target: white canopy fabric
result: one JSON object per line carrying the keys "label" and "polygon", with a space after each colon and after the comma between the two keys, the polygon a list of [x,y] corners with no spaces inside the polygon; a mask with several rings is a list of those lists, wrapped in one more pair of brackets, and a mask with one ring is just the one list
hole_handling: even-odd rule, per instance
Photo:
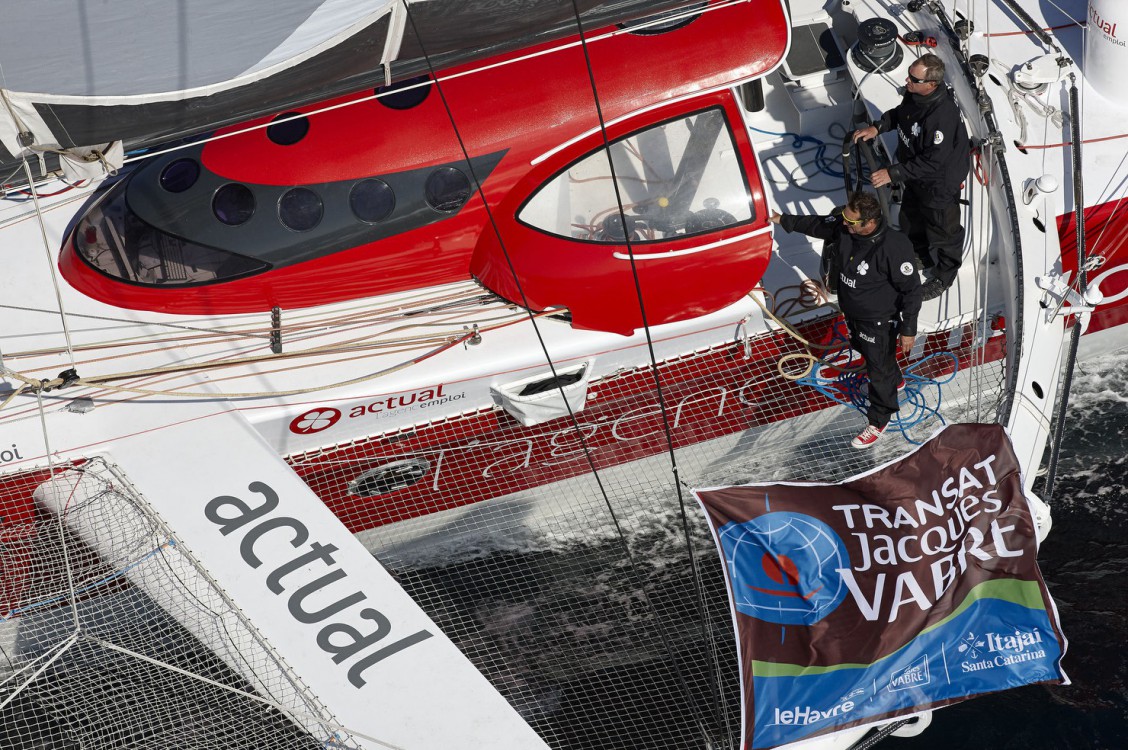
{"label": "white canopy fabric", "polygon": [[129,149],[202,133],[233,123],[374,86],[426,72],[430,64],[440,67],[482,58],[500,51],[577,33],[576,10],[588,30],[698,2],[694,0],[560,0],[196,0],[39,0],[4,4],[0,32],[0,168],[10,172],[27,152],[88,147],[103,151],[109,142],[123,141]]}
{"label": "white canopy fabric", "polygon": [[290,0],[280,3],[275,0],[120,0],[93,3],[86,0],[40,0],[34,3],[8,4],[0,31],[0,83],[9,91],[59,96],[114,97],[165,94],[221,84],[298,58],[358,24],[387,13],[396,0]]}
{"label": "white canopy fabric", "polygon": [[4,23],[0,25],[0,83],[4,106],[0,108],[0,143],[11,155],[20,152],[19,132],[31,132],[37,145],[48,147],[86,144],[114,138],[101,131],[93,140],[72,132],[63,116],[52,117],[49,110],[79,107],[135,107],[211,96],[250,85],[307,63],[381,21],[382,50],[364,62],[373,71],[398,53],[402,24],[391,23],[391,18],[404,15],[401,0],[287,0],[284,4],[269,0],[125,0],[92,3],[85,0],[44,0],[6,6]]}

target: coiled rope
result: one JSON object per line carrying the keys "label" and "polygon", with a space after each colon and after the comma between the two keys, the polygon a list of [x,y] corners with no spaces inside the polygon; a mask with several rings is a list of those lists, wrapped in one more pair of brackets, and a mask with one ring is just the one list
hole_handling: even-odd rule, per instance
{"label": "coiled rope", "polygon": [[[941,424],[947,424],[940,411],[943,395],[941,386],[951,381],[959,370],[958,360],[953,353],[945,351],[933,354],[903,368],[903,387],[898,389],[898,404],[901,410],[892,416],[890,425],[899,431],[907,442],[916,445],[923,444],[909,436],[908,430],[931,418],[937,418]],[[865,372],[843,372],[837,368],[826,368],[836,371],[832,377],[822,374],[823,365],[817,365],[811,374],[796,381],[814,389],[824,396],[840,404],[851,406],[865,415],[869,404],[867,394],[869,379]],[[951,361],[951,371],[941,379],[928,377],[918,373],[926,364],[947,358]]]}

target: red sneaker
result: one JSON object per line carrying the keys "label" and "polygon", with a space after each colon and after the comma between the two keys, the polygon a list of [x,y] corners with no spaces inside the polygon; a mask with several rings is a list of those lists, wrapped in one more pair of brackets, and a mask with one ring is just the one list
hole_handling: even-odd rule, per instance
{"label": "red sneaker", "polygon": [[856,449],[867,449],[872,447],[882,436],[885,430],[885,427],[880,428],[873,425],[867,425],[865,429],[854,438],[851,442],[851,446]]}

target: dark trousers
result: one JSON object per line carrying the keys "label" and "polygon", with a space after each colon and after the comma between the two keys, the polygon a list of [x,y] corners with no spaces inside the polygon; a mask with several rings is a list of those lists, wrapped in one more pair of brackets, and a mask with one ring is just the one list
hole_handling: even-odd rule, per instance
{"label": "dark trousers", "polygon": [[[960,208],[957,195],[940,207],[923,206],[921,196],[910,187],[905,193],[901,207],[900,222],[901,228],[911,241],[925,268],[935,266],[935,277],[947,286],[953,282],[961,265],[965,232],[960,222]],[[936,257],[932,259],[932,251]]]}
{"label": "dark trousers", "polygon": [[899,325],[895,322],[879,321],[847,320],[847,325],[851,334],[851,347],[865,359],[869,381],[867,418],[870,424],[883,429],[888,424],[892,414],[899,410],[897,388],[903,377],[896,356],[898,341]]}

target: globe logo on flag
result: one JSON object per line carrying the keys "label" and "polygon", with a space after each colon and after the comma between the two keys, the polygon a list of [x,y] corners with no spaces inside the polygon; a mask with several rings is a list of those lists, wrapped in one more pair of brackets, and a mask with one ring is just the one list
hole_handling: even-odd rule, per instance
{"label": "globe logo on flag", "polygon": [[849,559],[844,543],[828,525],[813,517],[791,512],[772,512],[743,523],[727,523],[718,532],[732,583],[734,604],[741,613],[769,622],[785,625],[812,625],[831,613],[845,598],[848,590],[836,570],[849,567]]}

